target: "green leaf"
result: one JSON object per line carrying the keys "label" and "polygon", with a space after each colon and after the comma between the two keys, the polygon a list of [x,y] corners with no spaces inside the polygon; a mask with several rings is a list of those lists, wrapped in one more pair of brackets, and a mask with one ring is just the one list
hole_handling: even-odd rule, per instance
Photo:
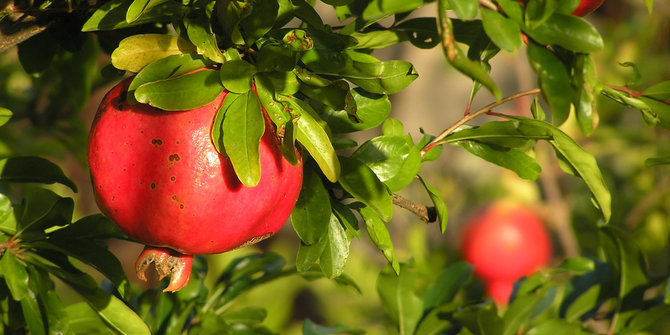
{"label": "green leaf", "polygon": [[45,324],[44,323],[38,300],[38,298],[33,290],[28,290],[29,294],[27,294],[24,298],[20,300],[21,307],[26,324],[30,334],[35,335],[39,335],[46,334]]}
{"label": "green leaf", "polygon": [[349,256],[349,240],[345,231],[338,218],[333,214],[331,214],[327,229],[327,234],[322,237],[324,240],[324,249],[320,256],[319,261],[320,267],[323,273],[329,278],[334,278],[342,275],[346,262]]}
{"label": "green leaf", "polygon": [[527,335],[583,335],[592,334],[592,333],[582,330],[580,323],[569,323],[562,319],[550,319],[540,323],[532,328],[528,330]]}
{"label": "green leaf", "polygon": [[157,22],[169,22],[175,17],[180,17],[184,11],[185,7],[180,3],[172,1],[164,2],[142,12],[139,17],[135,18],[132,23],[128,23],[126,19],[127,13],[132,3],[127,0],[112,0],[102,4],[83,25],[82,31],[87,32],[96,31],[113,30]]}
{"label": "green leaf", "polygon": [[476,335],[496,335],[502,333],[504,322],[498,315],[494,304],[490,303],[486,305],[473,305],[467,306],[453,314],[453,318],[460,323],[471,332]]}
{"label": "green leaf", "polygon": [[192,54],[178,54],[165,57],[153,62],[142,68],[132,80],[128,88],[128,92],[134,96],[134,91],[140,86],[147,83],[177,77],[190,72],[212,65],[200,55]]}
{"label": "green leaf", "polygon": [[664,304],[659,304],[648,309],[636,311],[635,315],[621,331],[619,334],[624,335],[630,335],[643,333],[644,330],[649,330],[658,324],[659,321],[665,320],[668,315],[670,315],[670,305]]}
{"label": "green leaf", "polygon": [[354,101],[356,110],[356,121],[351,121],[351,116],[345,109],[337,110],[326,106],[320,110],[321,117],[327,122],[334,133],[347,133],[370,129],[378,126],[386,120],[391,110],[391,106],[390,101],[387,95],[369,93],[359,88],[356,88],[349,91]]}
{"label": "green leaf", "polygon": [[331,218],[331,207],[328,193],[325,188],[318,174],[311,168],[304,168],[303,182],[299,197],[291,214],[291,222],[295,231],[303,243],[310,245],[317,243],[328,231]]}
{"label": "green leaf", "polygon": [[[619,275],[619,293],[618,291],[619,303],[618,309],[621,318],[623,311],[629,311],[641,308],[643,300],[643,295],[648,286],[648,282],[646,266],[646,261],[640,248],[632,237],[619,228],[611,226],[602,226],[600,229],[600,240],[608,262]],[[620,320],[616,327],[617,330],[623,329],[625,323]]]}
{"label": "green leaf", "polygon": [[249,91],[252,87],[252,78],[256,71],[255,66],[243,60],[231,60],[221,64],[220,75],[221,82],[226,89],[232,92],[241,94]]}
{"label": "green leaf", "polygon": [[376,211],[368,206],[361,206],[358,210],[365,223],[367,233],[371,240],[382,253],[389,263],[391,267],[396,274],[400,274],[400,266],[396,256],[391,238],[388,229]]}
{"label": "green leaf", "polygon": [[313,86],[306,84],[300,85],[300,91],[308,97],[336,110],[346,110],[350,116],[356,109],[355,102],[350,92],[349,84],[344,80],[339,80],[330,83],[326,86]]}
{"label": "green leaf", "polygon": [[120,238],[124,236],[124,234],[116,224],[108,218],[100,214],[94,214],[82,218],[62,228],[49,232],[49,238],[59,240],[80,239],[84,240],[89,239],[99,239]]}
{"label": "green leaf", "polygon": [[223,91],[223,87],[219,79],[218,71],[212,70],[203,70],[192,73],[172,78],[145,83],[137,88],[135,92],[135,97],[139,102],[149,104],[154,107],[169,111],[178,111],[191,110],[205,105],[213,101]]}
{"label": "green leaf", "polygon": [[323,121],[310,106],[301,100],[292,97],[288,97],[282,102],[287,102],[292,109],[294,114],[297,115],[296,134],[296,139],[309,153],[311,157],[315,160],[326,177],[329,181],[334,182],[339,180],[341,172],[340,162],[334,150],[328,134],[321,123]]}
{"label": "green leaf", "polygon": [[402,42],[408,39],[407,35],[399,31],[389,30],[376,30],[378,31],[360,32],[354,32],[349,35],[357,40],[357,45],[352,49],[382,49]]}
{"label": "green leaf", "polygon": [[443,270],[434,281],[426,290],[423,296],[423,306],[425,312],[439,306],[453,301],[457,294],[471,279],[474,267],[470,264],[464,261],[460,261],[450,265]]}
{"label": "green leaf", "polygon": [[446,231],[448,220],[448,208],[442,197],[440,193],[437,189],[430,185],[425,181],[423,177],[416,175],[428,193],[429,197],[433,203],[437,216],[441,233],[444,234]]}
{"label": "green leaf", "polygon": [[85,302],[72,304],[67,306],[64,310],[67,316],[68,323],[71,330],[76,334],[103,334],[102,329],[107,329],[106,325],[95,311]]}
{"label": "green leaf", "polygon": [[430,310],[421,320],[414,335],[432,335],[448,333],[453,328],[459,327],[460,330],[460,324],[454,324],[450,319],[451,315],[459,306],[455,303],[450,303],[452,304],[443,305],[437,308]]}
{"label": "green leaf", "polygon": [[421,159],[419,151],[407,138],[399,136],[380,136],[367,141],[360,146],[351,156],[353,158],[367,165],[388,188],[392,192],[403,189],[412,182],[419,170],[421,163]]}
{"label": "green leaf", "polygon": [[2,159],[0,161],[0,181],[5,182],[33,182],[47,184],[59,183],[68,187],[77,193],[77,187],[64,173],[60,167],[46,159],[35,156],[18,156]]}
{"label": "green leaf", "polygon": [[390,267],[386,267],[380,274],[376,282],[377,291],[383,304],[391,319],[397,326],[401,334],[413,334],[421,318],[423,311],[423,305],[421,300],[414,293],[414,286],[418,274],[416,270],[413,266],[406,264],[402,264],[398,276]]}
{"label": "green leaf", "polygon": [[234,169],[238,177],[243,184],[248,187],[256,186],[260,180],[261,172],[259,149],[261,138],[265,130],[265,124],[260,103],[257,97],[253,91],[249,91],[245,93],[226,97],[227,99],[233,98],[225,112],[222,125],[223,143],[226,154],[230,159]]}
{"label": "green leaf", "polygon": [[575,114],[579,127],[585,135],[589,135],[593,132],[594,124],[595,98],[596,88],[598,84],[595,72],[595,66],[589,55],[583,54],[576,55],[572,79],[575,90],[575,96],[572,101],[575,107]]}
{"label": "green leaf", "polygon": [[479,7],[479,2],[476,0],[447,0],[449,6],[455,13],[458,17],[464,20],[471,20],[475,19],[478,13]]}
{"label": "green leaf", "polygon": [[656,84],[642,91],[643,95],[654,99],[661,100],[670,100],[670,81],[665,81]]}
{"label": "green leaf", "polygon": [[0,261],[0,276],[4,277],[5,281],[13,299],[16,301],[20,301],[32,294],[29,288],[29,276],[25,266],[17,258],[12,249],[7,249],[2,254]]}
{"label": "green leaf", "polygon": [[258,324],[265,320],[268,314],[266,309],[258,307],[246,307],[241,309],[233,311],[226,312],[223,316],[227,323],[232,324],[236,324],[253,325]]}
{"label": "green leaf", "polygon": [[243,33],[246,45],[250,46],[269,31],[272,27],[277,17],[279,6],[277,1],[273,0],[257,0],[252,3],[248,3],[252,6],[250,14],[242,19],[239,25]]}
{"label": "green leaf", "polygon": [[604,45],[602,38],[595,27],[594,27],[587,21],[582,18],[565,14],[555,13],[541,24],[530,30],[526,30],[527,34],[541,45],[558,45],[575,52],[589,53],[601,50]]}
{"label": "green leaf", "polygon": [[128,9],[126,13],[126,22],[131,23],[138,19],[142,14],[146,12],[150,9],[165,2],[170,0],[133,0]]}
{"label": "green leaf", "polygon": [[0,126],[4,125],[5,124],[10,120],[13,115],[13,113],[9,109],[0,106]]}
{"label": "green leaf", "polygon": [[13,208],[10,198],[0,192],[0,231],[6,235],[11,236],[16,234],[17,223],[16,218],[14,214],[14,206]]}
{"label": "green leaf", "polygon": [[142,68],[151,63],[162,58],[172,55],[193,53],[197,50],[193,44],[177,36],[158,34],[140,34],[130,36],[122,40],[119,45],[113,52],[111,56],[112,63],[116,68],[133,72],[139,72]]}
{"label": "green leaf", "polygon": [[100,289],[89,290],[76,286],[72,286],[85,300],[93,310],[97,312],[100,317],[104,320],[107,326],[119,333],[130,335],[148,335],[152,333],[143,320],[131,309],[124,302],[113,295]]}
{"label": "green leaf", "polygon": [[670,165],[670,157],[655,157],[653,158],[649,158],[645,160],[645,166],[647,167],[651,167],[661,165]]}
{"label": "green leaf", "polygon": [[548,103],[551,111],[552,121],[555,125],[560,125],[566,120],[569,114],[572,100],[571,79],[564,65],[556,55],[542,46],[537,45],[533,43],[529,43],[527,50],[527,55],[530,63],[537,74],[543,96]]}
{"label": "green leaf", "polygon": [[31,239],[28,235],[32,233],[37,234],[37,236],[42,236],[44,230],[56,226],[63,226],[71,222],[74,206],[74,201],[70,198],[64,198],[49,190],[41,188],[36,188],[29,192],[26,198],[22,215],[19,221],[18,227],[20,231],[19,235],[26,239]]}
{"label": "green leaf", "polygon": [[342,76],[363,89],[371,93],[386,94],[393,94],[397,93],[405,88],[419,76],[411,63],[403,61],[385,61],[373,63],[354,62],[341,73]]}
{"label": "green leaf", "polygon": [[[303,324],[302,331],[302,335],[332,335],[343,334],[360,335],[365,334],[365,331],[358,329],[354,329],[344,325],[338,325],[334,327],[328,327],[320,325],[315,323],[309,319],[306,319]],[[328,0],[329,2],[333,0]]]}
{"label": "green leaf", "polygon": [[541,172],[541,168],[535,160],[522,151],[514,148],[510,148],[474,141],[464,141],[457,143],[469,152],[487,161],[515,172],[521,178],[529,180],[536,180]]}
{"label": "green leaf", "polygon": [[210,16],[205,13],[190,14],[183,18],[183,23],[186,29],[186,32],[191,43],[193,43],[197,48],[197,52],[203,55],[214,62],[219,63],[224,63],[224,57],[218,45],[217,39],[210,25]]}
{"label": "green leaf", "polygon": [[422,18],[414,18],[402,21],[395,26],[396,30],[406,35],[408,40],[415,46],[422,49],[429,49],[434,47],[439,44],[440,40],[437,30],[436,20],[433,18],[424,17]]}
{"label": "green leaf", "polygon": [[521,31],[519,25],[514,20],[505,17],[498,12],[488,9],[482,9],[481,14],[483,26],[486,33],[499,48],[509,52],[515,51],[521,47],[522,43]]}
{"label": "green leaf", "polygon": [[340,177],[339,182],[343,189],[358,200],[376,211],[383,221],[387,222],[391,219],[393,212],[393,206],[391,198],[386,187],[369,167],[363,163],[355,159],[348,157],[340,156],[339,159],[342,166],[342,173]]}
{"label": "green leaf", "polygon": [[505,312],[503,318],[505,326],[502,335],[513,335],[518,334],[519,330],[523,329],[524,325],[529,324],[533,319],[535,315],[537,306],[541,304],[546,295],[547,296],[553,297],[550,292],[553,292],[552,288],[554,287],[545,285],[535,292],[531,292],[524,294],[515,296]]}

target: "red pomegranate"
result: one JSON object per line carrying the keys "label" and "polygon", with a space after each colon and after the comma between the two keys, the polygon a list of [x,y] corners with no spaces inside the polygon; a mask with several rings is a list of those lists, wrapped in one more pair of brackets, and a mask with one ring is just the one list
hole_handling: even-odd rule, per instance
{"label": "red pomegranate", "polygon": [[573,12],[572,14],[576,16],[584,16],[594,11],[601,6],[604,1],[605,0],[581,0],[578,6]]}
{"label": "red pomegranate", "polygon": [[214,118],[227,92],[223,92],[211,103],[191,111],[171,112],[163,111],[144,104],[129,104],[125,98],[130,79],[119,84],[108,92],[98,109],[89,137],[88,157],[97,203],[102,212],[110,218],[130,237],[147,245],[139,257],[136,266],[138,276],[146,281],[145,270],[153,262],[161,278],[170,275],[170,282],[165,291],[177,291],[189,282],[193,254],[219,253],[257,242],[273,235],[282,227],[293,209],[301,188],[302,180],[302,161],[296,167],[284,159],[279,149],[273,126],[265,113],[266,130],[260,142],[261,179],[256,187],[246,187],[239,181],[228,158],[219,154],[213,145],[210,134]]}
{"label": "red pomegranate", "polygon": [[498,303],[502,304],[506,303],[513,289],[513,283],[523,276],[530,274],[549,262],[552,252],[552,246],[549,234],[542,222],[534,212],[527,208],[517,204],[502,202],[496,202],[475,215],[466,224],[463,231],[461,248],[465,260],[474,265],[474,273],[486,283],[488,294]]}

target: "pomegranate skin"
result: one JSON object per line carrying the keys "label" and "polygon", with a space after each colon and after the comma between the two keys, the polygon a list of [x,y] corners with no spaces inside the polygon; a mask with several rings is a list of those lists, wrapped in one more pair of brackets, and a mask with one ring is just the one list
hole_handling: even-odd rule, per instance
{"label": "pomegranate skin", "polygon": [[466,224],[461,238],[461,249],[465,260],[474,265],[474,273],[486,283],[488,292],[496,302],[505,303],[509,297],[514,282],[523,276],[531,274],[550,261],[552,254],[552,244],[549,234],[541,221],[533,211],[520,205],[503,202],[496,202],[475,215]]}
{"label": "pomegranate skin", "polygon": [[88,159],[97,203],[102,212],[110,218],[130,237],[150,246],[169,248],[183,254],[208,254],[219,253],[257,242],[274,234],[284,225],[295,204],[302,185],[302,161],[295,167],[284,159],[279,149],[273,126],[266,116],[266,131],[262,137],[260,145],[261,177],[257,187],[246,187],[238,179],[229,159],[219,154],[212,143],[210,133],[214,118],[227,92],[223,92],[212,102],[195,110],[180,112],[166,112],[144,104],[130,104],[124,100],[131,78],[120,83],[107,93],[98,110],[89,137]]}

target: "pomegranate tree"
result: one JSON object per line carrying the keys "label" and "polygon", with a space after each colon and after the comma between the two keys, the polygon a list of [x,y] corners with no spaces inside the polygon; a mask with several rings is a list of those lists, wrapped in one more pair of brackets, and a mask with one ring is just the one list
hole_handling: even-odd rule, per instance
{"label": "pomegranate tree", "polygon": [[218,153],[210,137],[214,118],[227,92],[225,91],[209,104],[189,111],[168,112],[143,104],[127,102],[126,95],[130,80],[126,80],[109,91],[101,103],[92,126],[89,139],[89,162],[97,202],[102,212],[110,218],[130,237],[147,245],[136,262],[137,275],[145,280],[145,271],[153,262],[160,277],[171,276],[167,291],[177,291],[188,283],[193,255],[219,253],[257,242],[273,235],[283,226],[295,204],[302,185],[302,161],[293,167],[281,154],[273,126],[265,114],[265,131],[260,143],[261,178],[256,187],[247,187],[239,181],[228,158]]}
{"label": "pomegranate tree", "polygon": [[499,202],[491,205],[471,218],[466,224],[463,232],[461,249],[465,260],[474,265],[474,273],[486,283],[488,294],[498,303],[502,304],[506,303],[513,289],[513,283],[523,276],[530,274],[549,262],[552,252],[552,244],[548,233],[542,222],[534,212],[525,207],[515,204]]}

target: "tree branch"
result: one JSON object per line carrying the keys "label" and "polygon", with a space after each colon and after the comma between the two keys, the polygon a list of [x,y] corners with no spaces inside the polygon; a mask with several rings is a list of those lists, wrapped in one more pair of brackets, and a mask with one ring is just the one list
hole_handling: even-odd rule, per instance
{"label": "tree branch", "polygon": [[3,52],[16,45],[42,32],[57,22],[60,19],[53,17],[38,18],[33,16],[26,16],[16,21],[14,21],[7,19],[0,21],[0,52]]}
{"label": "tree branch", "polygon": [[437,218],[437,213],[435,207],[428,207],[424,205],[411,201],[395,193],[390,195],[394,204],[409,211],[416,215],[423,221],[427,223],[435,222]]}

